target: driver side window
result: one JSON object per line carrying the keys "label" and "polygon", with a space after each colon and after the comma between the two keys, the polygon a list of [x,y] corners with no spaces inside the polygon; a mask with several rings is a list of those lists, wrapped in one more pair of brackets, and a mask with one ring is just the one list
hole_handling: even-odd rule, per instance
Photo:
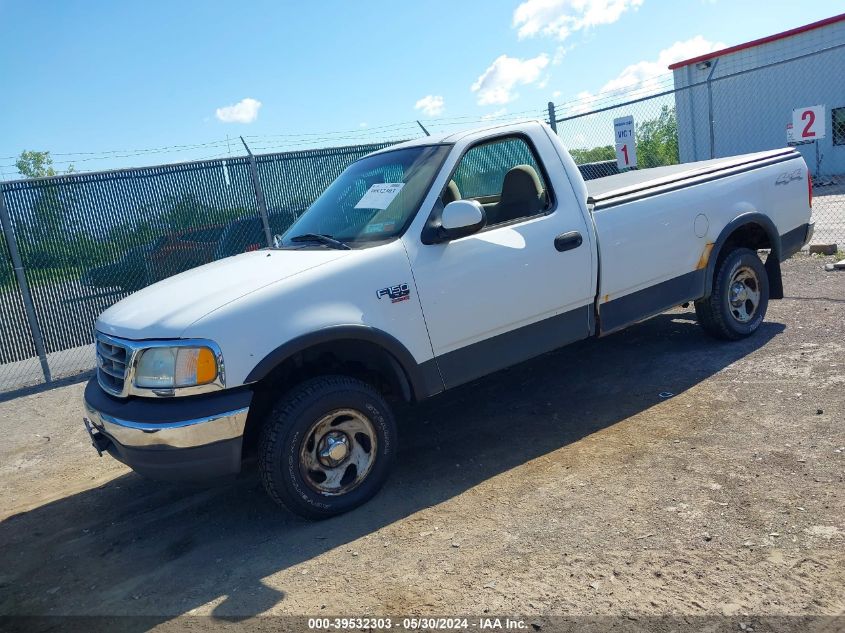
{"label": "driver side window", "polygon": [[480,202],[485,210],[488,227],[516,221],[544,213],[551,208],[551,195],[535,154],[527,141],[521,137],[505,137],[474,146],[465,153],[441,197],[444,205],[456,199],[471,199]]}

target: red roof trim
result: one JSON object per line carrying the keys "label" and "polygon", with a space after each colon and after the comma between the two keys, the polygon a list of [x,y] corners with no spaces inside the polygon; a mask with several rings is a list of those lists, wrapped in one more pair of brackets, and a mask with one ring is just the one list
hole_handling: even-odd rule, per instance
{"label": "red roof trim", "polygon": [[692,64],[753,47],[782,39],[819,28],[845,20],[845,13],[828,18],[809,24],[755,40],[716,51],[693,58],[671,64],[668,68],[674,70]]}

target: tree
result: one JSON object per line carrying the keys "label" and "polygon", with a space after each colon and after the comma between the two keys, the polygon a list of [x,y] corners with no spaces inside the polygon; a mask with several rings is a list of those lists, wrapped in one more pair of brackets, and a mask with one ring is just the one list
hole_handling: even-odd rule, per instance
{"label": "tree", "polygon": [[[53,162],[49,151],[43,151],[23,150],[16,162],[16,167],[19,173],[27,178],[39,178],[53,176],[57,175],[58,173],[53,166]],[[74,167],[71,163],[65,173],[70,173],[74,172]]]}
{"label": "tree", "polygon": [[57,175],[56,174],[49,151],[32,151],[24,150],[16,162],[16,167],[19,173],[28,178],[38,178]]}
{"label": "tree", "polygon": [[[21,219],[17,229],[23,257],[27,265],[34,267],[52,267],[64,265],[73,258],[63,252],[59,246],[67,241],[73,222],[68,218],[67,209],[72,200],[72,192],[63,191],[54,181],[48,181],[42,185],[38,185],[37,194],[29,215]],[[16,167],[20,174],[27,178],[38,179],[57,175],[49,151],[24,150],[16,162]],[[66,174],[74,170],[71,164]]]}
{"label": "tree", "polygon": [[570,152],[576,164],[581,164],[604,161],[611,160],[615,160],[615,148],[611,145],[594,147],[589,149],[571,149]]}
{"label": "tree", "polygon": [[214,218],[214,208],[198,200],[193,193],[184,193],[179,196],[171,196],[169,205],[161,214],[161,219],[171,230],[178,231],[210,223],[209,219]]}
{"label": "tree", "polygon": [[646,121],[639,125],[636,134],[638,164],[639,168],[646,168],[679,163],[678,134],[675,108],[664,104],[657,119]]}

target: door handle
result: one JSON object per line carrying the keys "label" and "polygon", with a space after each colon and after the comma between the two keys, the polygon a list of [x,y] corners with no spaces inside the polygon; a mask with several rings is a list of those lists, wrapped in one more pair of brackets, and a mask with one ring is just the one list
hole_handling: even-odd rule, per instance
{"label": "door handle", "polygon": [[554,240],[554,245],[557,251],[562,252],[570,250],[579,247],[583,242],[582,235],[577,231],[571,231],[558,235]]}

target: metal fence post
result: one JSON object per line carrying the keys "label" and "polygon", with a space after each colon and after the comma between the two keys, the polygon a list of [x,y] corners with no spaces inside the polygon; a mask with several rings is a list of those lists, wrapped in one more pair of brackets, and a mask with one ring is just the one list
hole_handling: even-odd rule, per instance
{"label": "metal fence post", "polygon": [[255,157],[254,156],[243,137],[241,136],[241,140],[249,156],[251,177],[255,193],[258,209],[262,219],[263,227],[268,247],[274,247],[273,238],[269,224],[269,218],[265,198],[259,181]]}
{"label": "metal fence post", "polygon": [[46,350],[42,333],[35,311],[32,297],[24,271],[23,265],[17,245],[16,239],[9,215],[6,208],[2,187],[0,185],[0,220],[20,292],[24,304],[26,316],[43,374],[46,382],[51,382],[51,376],[46,354]]}
{"label": "metal fence post", "polygon": [[712,91],[712,78],[718,64],[719,58],[717,57],[713,63],[706,81],[707,86],[708,102],[709,137],[710,149],[710,159],[715,158],[715,146],[714,123],[714,117]]}
{"label": "metal fence post", "polygon": [[555,113],[555,106],[553,102],[549,101],[548,106],[549,124],[554,132],[557,134],[557,125]]}

